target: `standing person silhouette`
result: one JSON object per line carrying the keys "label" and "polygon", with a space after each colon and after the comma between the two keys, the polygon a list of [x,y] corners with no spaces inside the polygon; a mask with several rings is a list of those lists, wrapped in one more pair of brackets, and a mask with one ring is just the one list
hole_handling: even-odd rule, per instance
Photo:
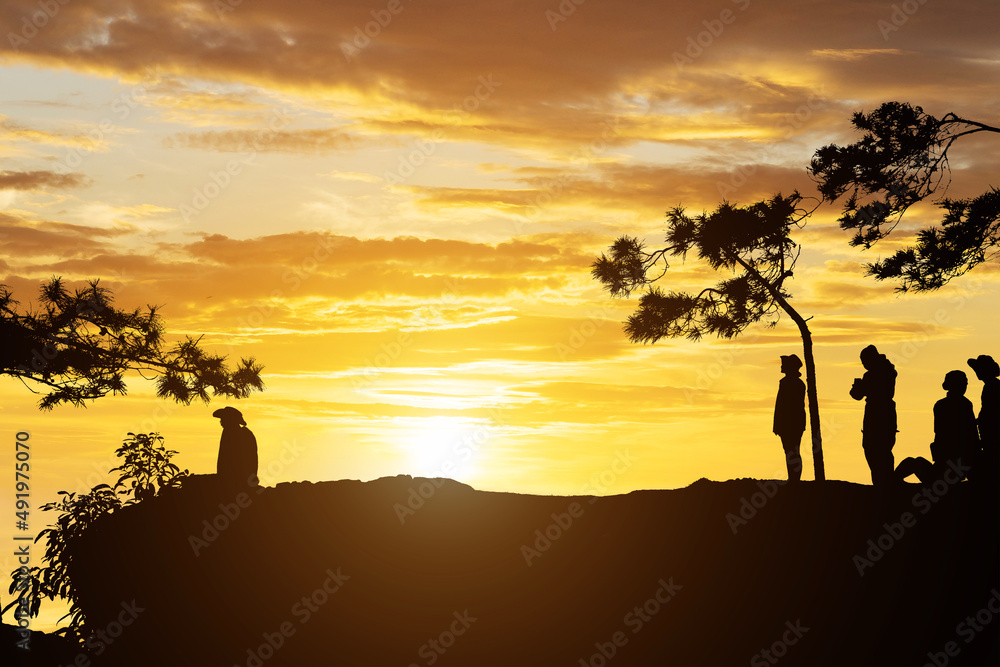
{"label": "standing person silhouette", "polygon": [[872,483],[877,487],[888,487],[893,483],[894,461],[892,450],[895,443],[897,428],[897,418],[894,397],[895,383],[897,375],[895,368],[885,355],[879,353],[874,345],[869,345],[860,352],[860,359],[866,371],[861,379],[855,379],[849,395],[856,400],[866,399],[863,423],[863,435],[862,444],[871,473]]}
{"label": "standing person silhouette", "polygon": [[779,387],[775,403],[773,426],[773,433],[780,437],[785,454],[789,481],[797,482],[801,480],[802,462],[800,454],[800,443],[806,425],[805,398],[806,388],[801,379],[800,369],[802,365],[801,359],[794,355],[781,355],[781,371],[784,375],[779,382]]}
{"label": "standing person silhouette", "polygon": [[214,412],[213,417],[219,418],[223,429],[221,438],[217,464],[217,476],[227,488],[241,490],[258,486],[257,471],[258,465],[257,444],[254,434],[246,427],[246,423],[240,411],[228,406]]}
{"label": "standing person silhouette", "polygon": [[982,471],[978,477],[991,485],[995,485],[1000,477],[1000,366],[991,356],[981,355],[974,359],[969,359],[967,363],[974,371],[979,379],[984,383],[981,396],[981,404],[977,422],[981,446],[981,452],[975,466]]}

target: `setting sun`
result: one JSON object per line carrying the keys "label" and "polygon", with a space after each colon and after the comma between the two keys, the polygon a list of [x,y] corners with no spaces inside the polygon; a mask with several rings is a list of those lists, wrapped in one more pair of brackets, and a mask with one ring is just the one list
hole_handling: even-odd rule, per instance
{"label": "setting sun", "polygon": [[[31,437],[31,536],[55,519],[37,507],[118,479],[116,450],[131,436],[158,434],[178,470],[209,477],[227,466],[273,490],[292,483],[444,477],[483,492],[571,497],[686,488],[697,481],[802,479],[869,486],[905,459],[929,459],[947,374],[962,371],[977,420],[987,393],[969,360],[1000,355],[996,333],[1000,278],[996,261],[999,3],[722,1],[619,3],[585,0],[495,2],[238,0],[5,0],[0,17],[0,295],[5,320],[0,409],[7,439]],[[858,120],[881,110],[896,129],[912,111],[915,127],[953,133],[927,149],[876,170],[848,164],[849,148],[865,135]],[[52,630],[64,610],[45,606],[34,627]],[[2,499],[9,516],[28,501],[11,493]],[[206,562],[226,548],[203,537]],[[790,400],[791,437],[778,412]],[[570,515],[555,503],[541,517]],[[916,188],[921,165],[934,177]]]}

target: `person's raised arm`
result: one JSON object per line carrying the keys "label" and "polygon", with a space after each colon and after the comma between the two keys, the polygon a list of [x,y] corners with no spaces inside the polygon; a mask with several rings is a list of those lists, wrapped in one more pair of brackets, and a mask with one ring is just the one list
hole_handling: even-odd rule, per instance
{"label": "person's raised arm", "polygon": [[862,378],[856,378],[854,381],[850,390],[850,396],[856,400],[862,400],[867,394],[866,380]]}

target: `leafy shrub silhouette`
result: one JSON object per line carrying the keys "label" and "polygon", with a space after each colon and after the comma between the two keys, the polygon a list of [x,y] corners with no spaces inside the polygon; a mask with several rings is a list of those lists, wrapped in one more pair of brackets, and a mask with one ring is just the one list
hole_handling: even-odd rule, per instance
{"label": "leafy shrub silhouette", "polygon": [[165,449],[163,437],[157,433],[139,434],[128,433],[122,444],[116,451],[116,456],[125,460],[109,472],[121,471],[121,475],[113,488],[106,484],[95,485],[89,493],[80,494],[60,491],[60,500],[41,505],[41,511],[59,511],[56,522],[41,531],[34,542],[46,537],[46,548],[42,560],[44,566],[21,567],[12,571],[9,592],[18,596],[3,609],[2,613],[15,606],[14,619],[38,616],[42,598],[53,600],[58,597],[71,601],[70,611],[58,621],[69,618],[69,625],[54,632],[83,644],[92,633],[79,602],[78,592],[68,574],[72,548],[95,521],[125,506],[151,499],[164,489],[178,487],[190,473],[170,462],[177,451]]}
{"label": "leafy shrub silhouette", "polygon": [[125,460],[120,466],[113,468],[108,472],[122,471],[115,488],[119,495],[133,495],[123,504],[130,505],[155,496],[158,491],[166,488],[179,487],[183,479],[190,473],[186,470],[181,472],[179,467],[169,461],[177,452],[173,450],[167,450],[163,444],[164,438],[157,433],[141,434],[128,433],[128,437],[116,451],[116,456]]}

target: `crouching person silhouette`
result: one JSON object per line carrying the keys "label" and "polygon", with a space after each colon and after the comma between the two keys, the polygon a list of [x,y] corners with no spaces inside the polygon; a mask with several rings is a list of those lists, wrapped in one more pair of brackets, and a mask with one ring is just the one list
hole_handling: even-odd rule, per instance
{"label": "crouching person silhouette", "polygon": [[806,416],[804,404],[806,388],[800,377],[801,360],[794,354],[781,357],[781,370],[784,374],[780,381],[774,409],[773,433],[780,437],[785,454],[789,481],[797,482],[801,479],[802,461],[800,454],[800,445],[806,422]]}
{"label": "crouching person silhouette", "polygon": [[934,417],[934,442],[930,445],[933,464],[922,457],[911,457],[902,461],[896,471],[896,480],[902,480],[913,473],[925,485],[947,476],[958,482],[969,473],[979,446],[979,440],[972,403],[964,395],[968,385],[968,380],[964,372],[956,370],[946,374],[942,387],[947,391],[946,397],[936,402],[933,409]]}
{"label": "crouching person silhouette", "polygon": [[257,469],[258,465],[257,443],[254,434],[246,427],[246,423],[240,411],[228,406],[214,412],[213,417],[219,418],[223,429],[221,438],[217,464],[217,476],[224,486],[230,489],[239,490],[258,487]]}

